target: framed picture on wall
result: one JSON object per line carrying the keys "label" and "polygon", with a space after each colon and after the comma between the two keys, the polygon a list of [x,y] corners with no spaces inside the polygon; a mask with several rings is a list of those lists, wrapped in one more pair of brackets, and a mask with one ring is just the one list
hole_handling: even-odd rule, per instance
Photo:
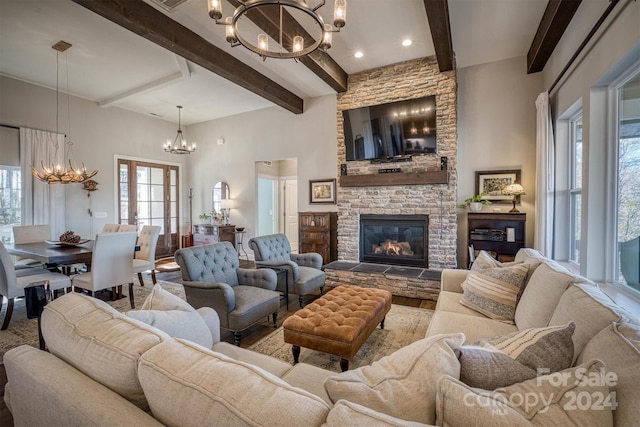
{"label": "framed picture on wall", "polygon": [[332,179],[310,180],[310,204],[336,204],[336,178]]}
{"label": "framed picture on wall", "polygon": [[[521,184],[521,170],[516,170],[479,171],[475,172],[475,184],[476,194],[480,194],[486,191],[487,195],[483,199],[491,201],[493,203],[499,203],[508,204],[512,203],[514,196],[503,193],[503,189],[509,185],[515,183]],[[520,203],[520,196],[516,196],[516,203]]]}

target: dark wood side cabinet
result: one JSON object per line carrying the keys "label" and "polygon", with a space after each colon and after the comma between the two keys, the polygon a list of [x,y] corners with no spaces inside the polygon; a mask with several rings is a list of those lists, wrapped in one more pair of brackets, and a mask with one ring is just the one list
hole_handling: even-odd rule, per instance
{"label": "dark wood side cabinet", "polygon": [[323,265],[333,261],[337,260],[337,212],[299,212],[299,253],[317,252],[323,257]]}
{"label": "dark wood side cabinet", "polygon": [[510,213],[468,212],[468,245],[473,245],[475,251],[485,250],[491,253],[499,260],[504,262],[513,260],[518,250],[526,246],[526,213]]}
{"label": "dark wood side cabinet", "polygon": [[194,225],[193,242],[193,246],[205,245],[213,243],[228,241],[235,247],[235,225],[227,225],[229,226],[217,225],[200,224]]}

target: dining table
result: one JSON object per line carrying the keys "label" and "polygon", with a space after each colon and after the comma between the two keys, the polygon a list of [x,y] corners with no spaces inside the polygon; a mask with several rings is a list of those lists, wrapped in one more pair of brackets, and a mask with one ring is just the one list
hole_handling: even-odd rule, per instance
{"label": "dining table", "polygon": [[5,245],[8,252],[13,255],[20,257],[27,258],[39,261],[48,266],[52,266],[78,264],[85,264],[89,270],[92,258],[93,239],[81,244],[72,246],[68,246],[57,243],[39,242],[16,244],[9,244]]}

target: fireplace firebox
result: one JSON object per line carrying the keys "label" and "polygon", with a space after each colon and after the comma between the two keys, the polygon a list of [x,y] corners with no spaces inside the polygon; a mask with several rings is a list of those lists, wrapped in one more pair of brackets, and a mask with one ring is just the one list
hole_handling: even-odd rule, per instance
{"label": "fireplace firebox", "polygon": [[428,231],[429,215],[366,215],[362,214],[360,218],[360,261],[365,262],[428,268]]}

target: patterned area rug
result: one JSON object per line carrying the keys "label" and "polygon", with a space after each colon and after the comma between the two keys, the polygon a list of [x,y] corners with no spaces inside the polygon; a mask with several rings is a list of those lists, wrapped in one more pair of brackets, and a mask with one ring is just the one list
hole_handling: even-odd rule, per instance
{"label": "patterned area rug", "polygon": [[[409,344],[425,337],[428,326],[433,314],[433,310],[402,306],[393,304],[386,317],[384,330],[377,328],[362,346],[350,364],[350,369],[369,364],[380,359]],[[291,351],[291,345],[284,343],[282,326],[271,334],[249,348],[255,351],[265,354],[293,363],[293,357]],[[341,372],[340,365],[340,358],[324,353],[302,348],[299,361],[337,372]]]}
{"label": "patterned area rug", "polygon": [[[25,344],[38,347],[37,319],[28,319],[26,315],[26,310],[23,298],[16,300],[14,305],[13,314],[8,329],[0,332],[0,364],[5,352],[12,348]],[[134,299],[136,306],[136,310],[140,308],[152,289],[153,284],[150,279],[145,279],[145,286],[141,288],[136,275],[134,283]],[[116,301],[105,301],[120,312],[131,311],[128,295],[128,289],[123,289],[125,297]],[[183,285],[159,280],[158,283],[166,290],[184,299],[185,298]],[[0,312],[0,319],[4,319],[7,304],[5,301]]]}

